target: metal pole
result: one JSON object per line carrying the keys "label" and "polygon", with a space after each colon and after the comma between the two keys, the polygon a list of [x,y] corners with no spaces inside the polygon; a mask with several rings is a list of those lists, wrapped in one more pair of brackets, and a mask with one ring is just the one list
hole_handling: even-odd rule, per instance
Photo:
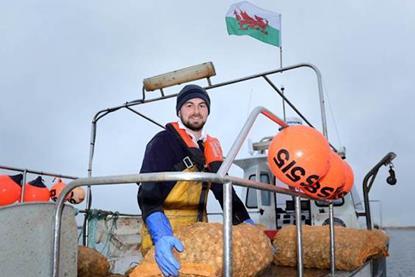
{"label": "metal pole", "polygon": [[331,276],[335,276],[335,270],[336,266],[335,259],[335,238],[334,219],[334,214],[333,203],[330,203],[329,206],[329,219],[330,239],[330,268]]}
{"label": "metal pole", "polygon": [[224,214],[223,235],[223,249],[224,257],[223,255],[224,275],[226,277],[232,277],[232,183],[227,181],[224,185],[223,196],[224,202],[224,206],[223,210]]}
{"label": "metal pole", "polygon": [[24,168],[23,173],[22,189],[21,192],[21,203],[24,203],[24,196],[26,184],[27,174],[27,170],[25,169]]}
{"label": "metal pole", "polygon": [[[88,237],[89,233],[88,226],[89,221],[88,217],[88,213],[91,207],[92,203],[92,191],[90,186],[87,186],[86,199],[85,198],[86,203],[85,210],[83,226],[82,231],[82,242],[83,246],[87,246],[88,244]],[[95,115],[91,125],[90,149],[89,153],[88,172],[88,177],[92,177],[92,166],[94,154],[95,146],[96,134],[96,130],[97,126],[98,116],[102,111],[101,111]]]}
{"label": "metal pole", "polygon": [[366,175],[364,178],[363,183],[363,190],[364,202],[366,219],[367,229],[370,230],[372,229],[372,224],[370,207],[369,202],[369,193],[379,170],[382,166],[386,166],[392,162],[392,160],[396,158],[396,154],[394,152],[390,152],[384,156]]}
{"label": "metal pole", "polygon": [[382,207],[382,203],[379,199],[379,210],[380,224],[379,229],[383,229],[383,218]]}
{"label": "metal pole", "polygon": [[[279,41],[280,47],[279,45],[280,63],[280,69],[284,68],[283,67],[283,54],[281,38],[282,22],[282,16],[280,13],[279,17],[280,27],[279,37]],[[285,103],[285,99],[283,98],[282,100],[283,116],[284,121],[286,121],[286,112]],[[283,95],[284,93],[284,88],[281,84],[281,89]],[[282,71],[281,74],[283,73]]]}
{"label": "metal pole", "polygon": [[250,114],[247,120],[228,153],[224,161],[218,171],[219,176],[223,176],[227,173],[240,149],[258,115],[261,113],[282,127],[289,126],[285,122],[263,107],[258,106]]}
{"label": "metal pole", "polygon": [[[284,96],[282,101],[283,115],[283,120],[286,121],[286,111],[285,102],[286,102],[284,98]],[[281,89],[282,94],[284,95],[285,88],[282,86]]]}
{"label": "metal pole", "polygon": [[70,179],[76,179],[79,177],[64,175],[53,173],[35,170],[29,169],[25,169],[7,166],[0,165],[0,169],[10,170],[24,173],[25,171],[26,175],[28,173],[41,175],[46,176],[61,178]]}
{"label": "metal pole", "polygon": [[271,71],[266,72],[259,74],[253,75],[246,77],[237,79],[230,81],[219,83],[206,88],[204,89],[211,89],[239,82],[266,76],[267,75],[278,73],[291,70],[302,67],[308,67],[312,69],[315,73],[317,78],[319,94],[320,105],[322,125],[322,132],[325,137],[328,137],[327,126],[326,114],[325,109],[325,103],[322,83],[322,79],[321,74],[318,68],[312,64],[299,64],[290,66]]}
{"label": "metal pole", "polygon": [[150,118],[139,112],[135,110],[130,107],[126,107],[126,109],[127,109],[141,117],[162,128],[163,129],[167,129],[163,125]]}
{"label": "metal pole", "polygon": [[299,277],[303,277],[303,259],[302,238],[302,229],[301,208],[301,199],[299,196],[295,196],[295,203],[296,221],[297,241],[297,276]]}
{"label": "metal pole", "polygon": [[283,15],[279,14],[279,21],[280,25],[279,36],[279,40],[280,56],[280,68],[283,68],[282,51],[282,42],[281,38],[282,22],[282,16]]}
{"label": "metal pole", "polygon": [[[365,186],[366,182],[367,183],[365,178],[364,183],[363,192],[366,220],[367,229],[370,230],[372,230],[372,226],[371,213],[369,195],[370,187],[368,187]],[[371,187],[371,185],[375,179],[376,173],[377,175],[377,169],[375,173],[375,174],[370,176],[367,180],[370,180],[370,185]]]}
{"label": "metal pole", "polygon": [[61,194],[58,198],[56,203],[56,207],[54,225],[53,249],[53,260],[52,273],[52,277],[58,277],[59,275],[60,252],[60,240],[61,220],[63,208],[63,204],[65,200],[66,195],[73,189],[69,190],[70,184],[68,186],[64,188]]}
{"label": "metal pole", "polygon": [[325,107],[325,103],[323,90],[321,73],[320,72],[318,68],[313,65],[310,65],[310,69],[311,68],[315,71],[317,78],[319,94],[320,102],[321,117],[322,123],[322,130],[323,134],[327,139],[328,137],[327,124]]}

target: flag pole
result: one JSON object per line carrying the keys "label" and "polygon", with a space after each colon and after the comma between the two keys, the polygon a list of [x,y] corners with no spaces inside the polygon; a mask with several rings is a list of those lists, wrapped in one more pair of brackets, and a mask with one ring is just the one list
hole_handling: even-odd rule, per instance
{"label": "flag pole", "polygon": [[[281,39],[282,23],[282,16],[283,15],[279,14],[280,20],[280,27],[279,38],[280,60],[280,66],[281,70],[283,68],[283,64],[282,53],[283,52],[282,47]],[[282,99],[283,117],[284,121],[286,121],[286,116],[285,101],[286,100]],[[281,85],[281,89],[283,96],[284,94],[284,90],[286,89],[282,86]],[[283,73],[282,71],[281,74]]]}
{"label": "flag pole", "polygon": [[282,16],[283,15],[279,14],[279,21],[280,25],[279,36],[279,41],[280,57],[280,68],[284,67],[283,66],[282,55],[282,43],[281,39],[282,25]]}

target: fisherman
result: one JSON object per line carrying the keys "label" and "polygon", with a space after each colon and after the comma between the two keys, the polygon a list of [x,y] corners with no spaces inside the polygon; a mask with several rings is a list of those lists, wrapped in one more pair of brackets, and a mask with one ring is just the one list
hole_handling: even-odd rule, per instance
{"label": "fisherman", "polygon": [[[171,252],[174,248],[181,253],[184,249],[183,243],[174,236],[174,232],[177,228],[201,221],[207,222],[206,205],[209,188],[223,209],[223,184],[213,184],[196,181],[171,181],[169,182],[155,182],[140,184],[137,198],[145,225],[141,231],[142,239],[141,252],[145,255],[151,246],[151,239],[155,249],[155,259],[164,276],[177,276],[180,265]],[[203,133],[203,128],[210,112],[210,99],[205,89],[199,86],[191,84],[184,87],[177,96],[176,113],[180,121],[167,124],[165,130],[157,133],[147,145],[143,162],[140,173],[162,172],[167,171],[198,172],[212,172],[216,173],[223,161],[221,146],[217,139]],[[242,223],[254,224],[241,200],[232,188],[233,210],[232,220],[234,225]]]}

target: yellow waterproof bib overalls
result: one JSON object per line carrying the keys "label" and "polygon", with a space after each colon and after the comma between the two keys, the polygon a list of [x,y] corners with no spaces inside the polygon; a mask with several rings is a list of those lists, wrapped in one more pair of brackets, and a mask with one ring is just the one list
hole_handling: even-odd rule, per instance
{"label": "yellow waterproof bib overalls", "polygon": [[[198,222],[201,218],[203,222],[207,222],[206,206],[208,193],[207,194],[208,188],[203,189],[204,193],[201,199],[203,184],[199,181],[178,181],[174,186],[163,203],[163,211],[169,220],[174,233],[180,228]],[[151,237],[144,223],[141,229],[141,237],[142,241],[140,249],[143,256],[148,252],[152,245]],[[180,129],[176,121],[175,123],[171,123],[175,130],[188,147],[199,148],[196,144],[189,136],[184,129]],[[194,163],[192,166],[188,166],[183,172],[198,172],[197,166]],[[202,215],[200,215],[200,209],[199,205],[203,199],[205,204],[203,208]]]}

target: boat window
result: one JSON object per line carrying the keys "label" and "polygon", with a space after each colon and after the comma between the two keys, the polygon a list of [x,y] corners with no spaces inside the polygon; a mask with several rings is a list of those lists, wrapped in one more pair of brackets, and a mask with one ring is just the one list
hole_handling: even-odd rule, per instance
{"label": "boat window", "polygon": [[[257,189],[249,188],[248,187],[246,199],[246,204],[247,208],[258,208]],[[262,205],[266,206],[270,206],[271,204],[271,193],[272,192],[268,191],[261,190],[261,201]],[[261,182],[269,184],[270,180],[269,176],[267,172],[261,172],[260,175],[260,180]],[[249,176],[249,180],[256,180],[256,174],[253,174]]]}
{"label": "boat window", "polygon": [[[262,205],[266,206],[270,206],[271,204],[271,192],[269,191],[262,190],[261,193],[261,199]],[[268,173],[264,172],[261,172],[260,175],[260,180],[263,184],[264,183],[270,184],[270,179]]]}
{"label": "boat window", "polygon": [[[246,204],[247,208],[258,208],[257,191],[257,189],[252,188],[248,188],[246,198]],[[249,180],[256,180],[256,176],[257,175],[253,174],[249,176]]]}
{"label": "boat window", "polygon": [[[340,198],[333,201],[334,206],[342,206],[344,203],[344,198]],[[316,200],[315,202],[317,206],[322,207],[328,207],[328,206],[325,202],[319,201]]]}

